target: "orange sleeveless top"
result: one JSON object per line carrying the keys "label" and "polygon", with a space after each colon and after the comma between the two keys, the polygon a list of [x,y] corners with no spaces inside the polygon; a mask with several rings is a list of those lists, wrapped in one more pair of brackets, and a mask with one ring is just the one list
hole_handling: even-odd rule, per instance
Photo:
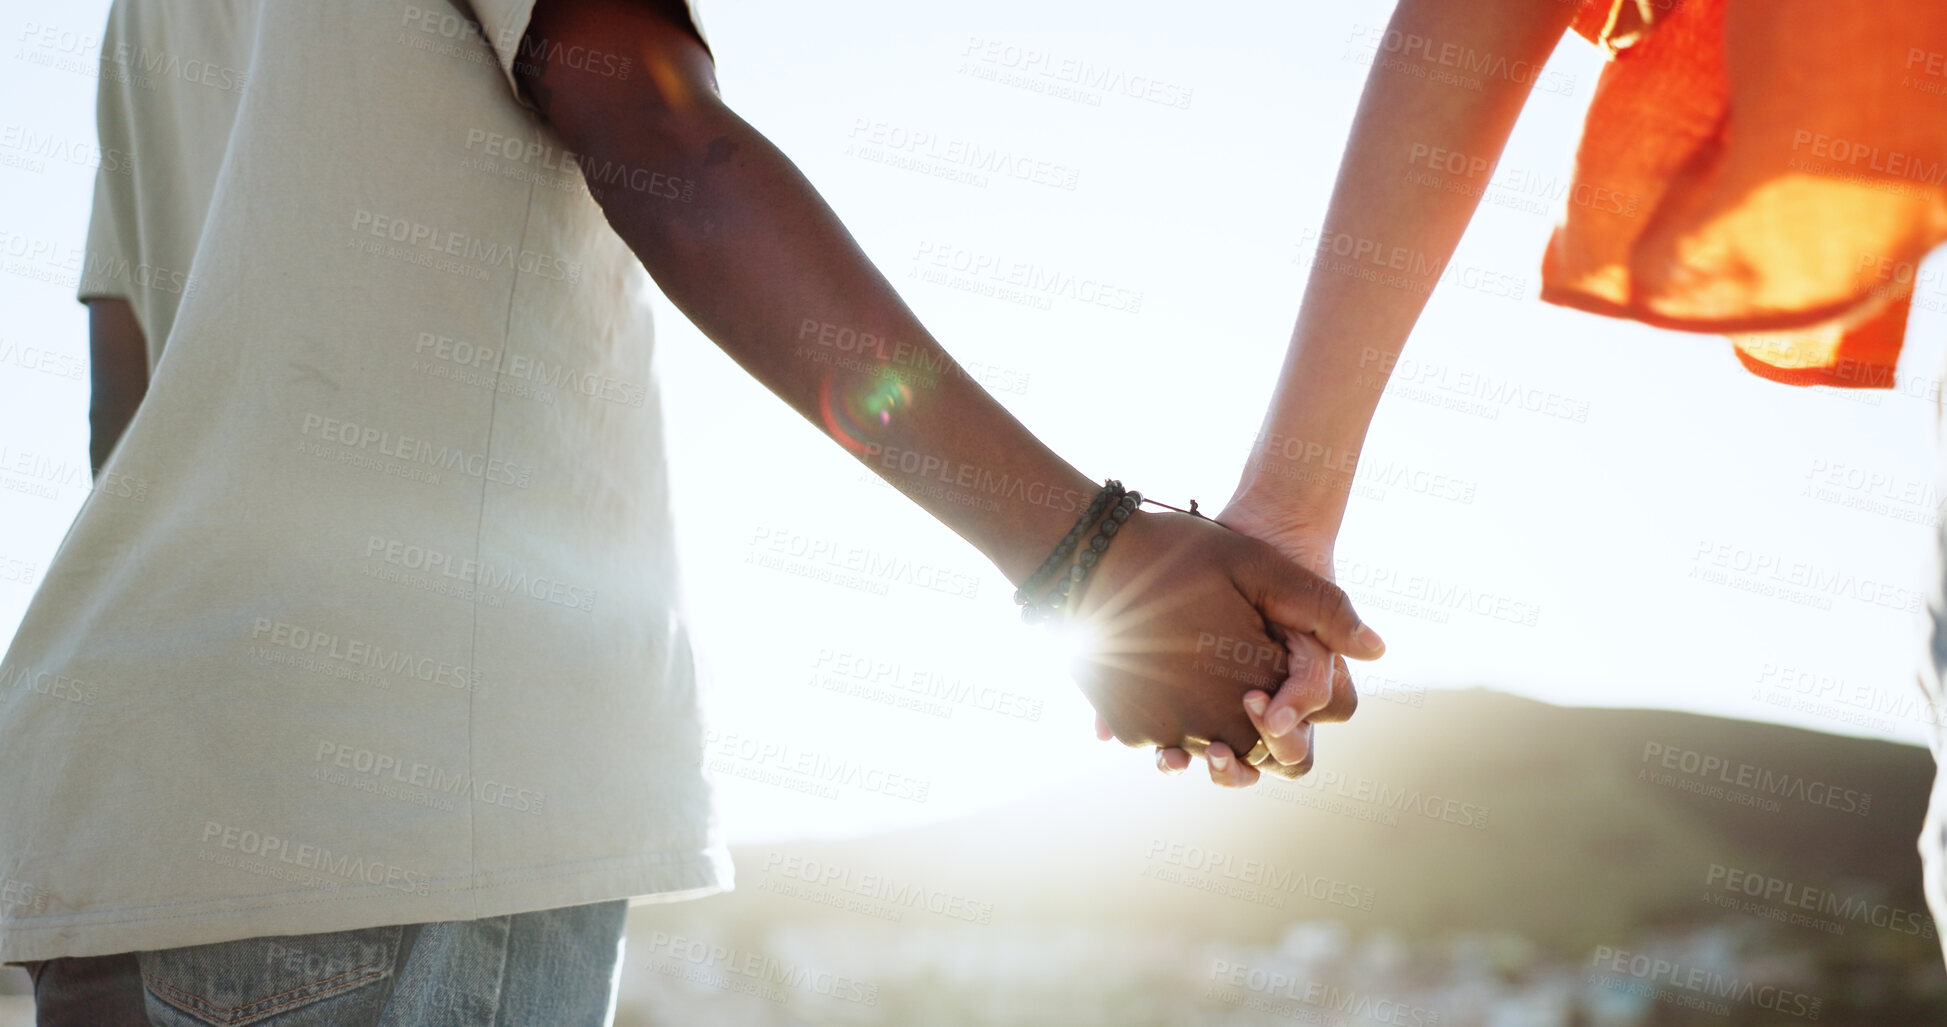
{"label": "orange sleeveless top", "polygon": [[1544,301],[1666,328],[1729,335],[1746,368],[1786,384],[1890,389],[1916,284],[1947,304],[1947,284],[1920,280],[1919,263],[1947,234],[1947,1],[1832,3],[1827,0],[1585,0],[1573,29],[1609,51],[1577,150],[1574,197],[1585,184],[1637,197],[1630,216],[1570,202],[1546,249],[1542,289]]}

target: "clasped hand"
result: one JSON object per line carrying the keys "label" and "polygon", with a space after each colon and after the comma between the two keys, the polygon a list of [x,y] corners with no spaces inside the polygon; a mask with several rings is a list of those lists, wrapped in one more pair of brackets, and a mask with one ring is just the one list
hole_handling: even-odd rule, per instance
{"label": "clasped hand", "polygon": [[[1384,643],[1359,618],[1343,589],[1289,560],[1271,546],[1198,516],[1142,512],[1133,516],[1095,569],[1066,629],[1081,636],[1071,672],[1098,714],[1098,735],[1132,745],[1178,749],[1205,757],[1218,784],[1237,786],[1254,783],[1260,770],[1296,779],[1312,767],[1310,724],[1346,720],[1358,703],[1343,656],[1370,660],[1384,653]],[[1271,745],[1272,757],[1253,769],[1241,759],[1261,738],[1258,708],[1246,709],[1247,694],[1261,707],[1263,696],[1252,693],[1278,694],[1276,716],[1295,716],[1306,726]]]}

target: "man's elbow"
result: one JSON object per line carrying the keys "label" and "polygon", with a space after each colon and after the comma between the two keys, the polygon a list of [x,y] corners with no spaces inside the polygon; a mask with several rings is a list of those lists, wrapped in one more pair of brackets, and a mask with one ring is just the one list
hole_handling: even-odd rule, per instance
{"label": "man's elbow", "polygon": [[[637,0],[542,0],[535,10],[523,47],[532,58],[523,61],[523,90],[568,149],[610,161],[640,158],[645,147],[680,161],[693,149],[700,154],[717,132],[726,112],[717,93],[711,56],[691,30],[680,3],[642,3]],[[632,69],[626,76],[612,73],[616,65]],[[590,53],[616,60],[588,60]]]}

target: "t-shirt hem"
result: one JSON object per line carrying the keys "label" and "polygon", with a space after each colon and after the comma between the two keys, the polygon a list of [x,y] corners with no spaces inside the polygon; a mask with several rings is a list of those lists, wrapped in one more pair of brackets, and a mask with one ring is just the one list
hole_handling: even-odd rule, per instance
{"label": "t-shirt hem", "polygon": [[424,894],[377,886],[350,896],[312,891],[110,910],[0,922],[0,963],[161,949],[258,937],[321,933],[391,925],[499,916],[627,898],[631,905],[692,899],[732,890],[735,877],[728,849],[717,847],[601,860],[564,870],[554,867],[479,875],[477,883],[456,889],[427,889]]}

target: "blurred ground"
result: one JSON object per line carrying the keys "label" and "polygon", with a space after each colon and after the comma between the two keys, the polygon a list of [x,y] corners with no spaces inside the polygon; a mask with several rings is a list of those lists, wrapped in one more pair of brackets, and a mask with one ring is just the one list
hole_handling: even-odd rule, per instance
{"label": "blurred ground", "polygon": [[757,847],[737,852],[738,891],[693,903],[632,909],[618,1027],[681,1025],[1389,1024],[1398,1027],[1667,1027],[1694,1024],[1947,1024],[1947,974],[1918,887],[1917,835],[1933,763],[1921,749],[1679,713],[1556,708],[1491,692],[1426,692],[1368,701],[1354,722],[1320,734],[1320,768],[1303,782],[1221,794],[1198,780],[1161,778],[1135,753],[1128,772],[955,823],[879,838]]}
{"label": "blurred ground", "polygon": [[[616,1025],[976,1027],[1317,1024],[1329,1027],[1669,1027],[1819,1023],[1841,1027],[1947,1024],[1947,972],[1919,891],[1915,842],[1933,766],[1921,749],[1680,713],[1559,708],[1482,690],[1370,696],[1354,722],[1319,733],[1320,767],[1304,780],[1224,793],[1195,778],[1165,779],[1133,752],[1126,768],[975,817],[882,837],[749,847],[736,852],[738,890],[722,897],[632,909]],[[32,1023],[18,969],[0,975],[0,1027]]]}

